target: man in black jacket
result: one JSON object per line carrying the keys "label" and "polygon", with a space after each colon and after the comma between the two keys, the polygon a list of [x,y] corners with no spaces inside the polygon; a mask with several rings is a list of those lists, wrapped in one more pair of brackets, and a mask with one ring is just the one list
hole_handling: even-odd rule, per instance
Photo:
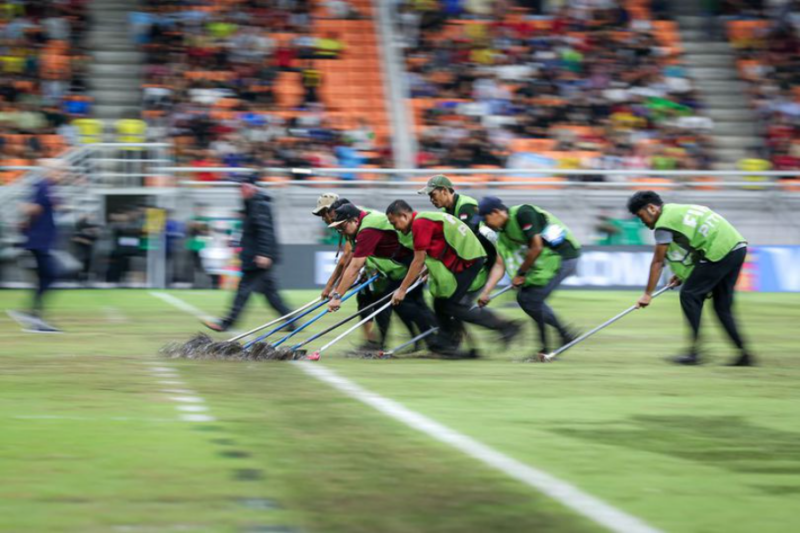
{"label": "man in black jacket", "polygon": [[291,313],[278,292],[272,269],[279,259],[279,247],[276,237],[269,197],[261,193],[252,180],[248,178],[241,183],[241,193],[244,200],[244,217],[242,230],[240,255],[242,275],[233,304],[228,314],[224,319],[216,321],[203,321],[207,327],[218,332],[223,332],[232,327],[253,292],[263,293],[269,303],[281,316]]}

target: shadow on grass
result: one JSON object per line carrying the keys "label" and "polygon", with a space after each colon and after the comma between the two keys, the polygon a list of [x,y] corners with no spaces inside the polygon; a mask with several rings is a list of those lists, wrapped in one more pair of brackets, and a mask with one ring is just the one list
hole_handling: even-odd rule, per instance
{"label": "shadow on grass", "polygon": [[[625,420],[625,426],[611,427],[606,424],[586,424],[582,427],[557,427],[550,429],[555,433],[587,441],[666,455],[740,473],[779,475],[800,475],[800,433],[769,428],[753,424],[741,417],[733,416],[714,417],[710,416],[637,416]],[[790,486],[757,486],[759,490],[773,494],[800,493],[800,487]]]}

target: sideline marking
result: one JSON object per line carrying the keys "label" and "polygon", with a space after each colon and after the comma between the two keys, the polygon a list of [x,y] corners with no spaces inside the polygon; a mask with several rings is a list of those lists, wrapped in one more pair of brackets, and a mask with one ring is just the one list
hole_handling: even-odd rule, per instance
{"label": "sideline marking", "polygon": [[179,411],[186,412],[204,412],[209,410],[208,407],[201,405],[179,405],[175,408]]}
{"label": "sideline marking", "polygon": [[[204,403],[205,401],[201,397],[195,396],[171,396],[170,399],[177,402],[186,403]],[[193,391],[187,391],[188,394],[194,394]]]}
{"label": "sideline marking", "polygon": [[67,421],[107,421],[130,422],[154,422],[175,423],[176,420],[172,418],[155,418],[119,416],[103,417],[71,416],[73,415],[14,415],[9,418],[24,420],[44,420]]}
{"label": "sideline marking", "polygon": [[[555,500],[575,512],[615,533],[661,533],[661,531],[609,504],[552,475],[521,462],[402,405],[397,402],[374,393],[341,376],[318,363],[292,362],[305,373],[329,385],[347,395],[410,427],[454,448]],[[149,293],[197,317],[206,316],[200,310],[173,296],[156,292]],[[183,417],[201,417],[207,415],[183,415]]]}
{"label": "sideline marking", "polygon": [[123,324],[131,322],[128,318],[118,307],[107,306],[102,309],[107,322],[114,324]]}
{"label": "sideline marking", "polygon": [[175,307],[203,320],[214,320],[214,318],[206,314],[194,306],[170,294],[156,291],[149,291],[149,294]]}
{"label": "sideline marking", "polygon": [[398,402],[379,395],[364,388],[317,363],[294,362],[303,372],[329,385],[350,397],[357,400],[410,427],[454,448],[479,461],[531,487],[607,529],[619,533],[660,533],[659,530],[562,480],[545,472],[521,462],[404,406]]}
{"label": "sideline marking", "polygon": [[217,420],[213,416],[202,414],[180,414],[180,420],[188,422],[213,422]]}

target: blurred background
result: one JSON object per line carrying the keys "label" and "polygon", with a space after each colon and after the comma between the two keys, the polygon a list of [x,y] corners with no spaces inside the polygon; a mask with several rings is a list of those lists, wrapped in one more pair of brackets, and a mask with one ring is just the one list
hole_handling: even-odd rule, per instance
{"label": "blurred background", "polygon": [[[285,288],[311,288],[326,278],[337,241],[311,212],[320,193],[331,190],[360,204],[382,210],[394,198],[404,198],[420,209],[430,206],[416,191],[432,174],[446,172],[464,193],[479,197],[491,192],[513,203],[532,202],[557,213],[589,248],[573,286],[640,287],[651,235],[625,212],[625,199],[636,189],[656,189],[672,202],[708,204],[734,223],[756,248],[740,285],[750,290],[800,290],[795,267],[800,239],[800,2],[793,0],[385,0],[205,0],[157,1],[109,0],[7,0],[0,11],[0,281],[3,287],[28,286],[31,258],[21,250],[20,206],[49,172],[60,174],[55,192],[61,286],[215,288],[235,286],[241,200],[231,178],[255,174],[272,198],[280,238],[287,250],[279,275]],[[58,165],[42,168],[44,159],[58,159]]]}

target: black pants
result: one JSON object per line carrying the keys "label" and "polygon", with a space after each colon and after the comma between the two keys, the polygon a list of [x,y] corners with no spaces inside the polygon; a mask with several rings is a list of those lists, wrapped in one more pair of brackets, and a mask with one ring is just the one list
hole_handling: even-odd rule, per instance
{"label": "black pants", "polygon": [[41,315],[44,305],[44,296],[58,277],[58,267],[55,259],[51,254],[49,250],[31,250],[36,262],[36,270],[38,281],[37,287],[34,292],[32,306],[32,314],[37,316]]}
{"label": "black pants", "polygon": [[472,309],[473,302],[468,293],[469,288],[483,266],[485,260],[479,259],[472,266],[455,275],[457,287],[454,293],[448,298],[434,298],[434,311],[440,328],[437,343],[445,349],[457,349],[464,331],[463,322],[475,324],[496,331],[504,331],[510,324],[485,308],[478,308]]}
{"label": "black pants", "polygon": [[88,281],[91,270],[93,253],[93,245],[80,244],[76,244],[75,249],[78,261],[82,264],[78,275],[78,280],[84,282]]}
{"label": "black pants", "polygon": [[520,289],[517,295],[517,300],[523,311],[533,319],[539,332],[541,347],[539,351],[545,353],[549,351],[548,347],[546,326],[549,325],[555,328],[563,340],[568,337],[568,333],[546,301],[550,294],[568,277],[576,273],[579,258],[563,260],[560,268],[551,280],[544,286],[540,287],[534,286],[524,287]]}
{"label": "black pants", "polygon": [[683,285],[680,294],[680,300],[683,311],[692,331],[692,344],[691,353],[696,353],[699,345],[699,334],[702,310],[705,299],[711,294],[715,311],[723,327],[730,338],[739,350],[744,351],[744,343],[739,333],[732,309],[736,282],[738,278],[747,254],[746,248],[742,248],[729,253],[718,262],[707,262],[698,264]]}
{"label": "black pants", "polygon": [[[427,331],[436,326],[436,318],[425,301],[423,288],[421,285],[407,293],[405,299],[398,305],[394,307],[390,306],[377,315],[375,319],[380,335],[381,348],[385,347],[385,343],[390,326],[392,313],[395,312],[408,330],[411,336]],[[384,289],[379,292],[374,292],[369,289],[360,292],[357,297],[360,310],[397,289],[401,285],[402,280],[388,280]],[[360,314],[362,319],[376,310],[371,309]]]}
{"label": "black pants", "polygon": [[241,280],[229,314],[223,321],[223,325],[230,327],[235,323],[250,297],[253,292],[259,293],[264,295],[268,303],[282,316],[291,312],[289,308],[286,306],[278,292],[276,283],[271,269],[257,269],[251,270],[243,271]]}

